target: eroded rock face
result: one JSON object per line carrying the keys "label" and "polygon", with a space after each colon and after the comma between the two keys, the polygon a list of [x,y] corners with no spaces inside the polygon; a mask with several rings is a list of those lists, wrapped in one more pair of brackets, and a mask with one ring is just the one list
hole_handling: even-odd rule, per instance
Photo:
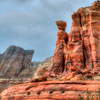
{"label": "eroded rock face", "polygon": [[66,45],[67,40],[68,42],[68,36],[66,32],[65,31],[67,25],[66,22],[62,21],[57,21],[56,23],[58,27],[59,31],[58,29],[57,36],[56,49],[54,54],[53,65],[53,70],[52,71],[56,74],[58,75],[59,74],[63,72],[64,68],[64,48]]}
{"label": "eroded rock face", "polygon": [[34,51],[32,50],[25,50],[24,56],[24,60],[23,65],[26,69],[27,68],[30,66],[30,62],[31,62]]}
{"label": "eroded rock face", "polygon": [[51,70],[53,62],[53,57],[52,56],[46,59],[37,66],[37,69],[34,74],[33,79],[36,78],[42,77],[44,73],[48,73],[49,70]]}
{"label": "eroded rock face", "polygon": [[[53,69],[55,69],[55,63],[58,68],[55,72],[56,76],[58,74],[60,74],[59,69],[66,69],[64,71],[65,73],[69,72],[79,70],[82,72],[85,68],[85,70],[88,69],[100,68],[100,33],[99,35],[100,31],[100,1],[97,1],[93,3],[92,6],[83,8],[80,8],[77,12],[73,13],[72,18],[73,20],[71,30],[68,37],[68,42],[64,42],[66,43],[62,42],[67,40],[64,37],[60,42],[60,38],[57,38],[57,43],[55,52],[54,56]],[[62,29],[58,27],[60,29],[57,34],[57,37],[67,35]],[[64,72],[61,70],[62,74]],[[59,25],[62,25],[63,28],[63,25],[61,24]],[[62,23],[64,22],[60,22]]]}
{"label": "eroded rock face", "polygon": [[32,49],[32,51],[28,51],[16,46],[11,46],[4,52],[5,53],[1,55],[0,60],[0,77],[9,77],[18,76],[20,72],[26,68],[30,67],[30,63],[34,52]]}

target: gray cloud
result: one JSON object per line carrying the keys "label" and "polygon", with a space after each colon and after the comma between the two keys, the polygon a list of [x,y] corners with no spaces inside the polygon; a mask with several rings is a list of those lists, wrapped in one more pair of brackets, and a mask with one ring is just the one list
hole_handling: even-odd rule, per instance
{"label": "gray cloud", "polygon": [[6,0],[0,0],[0,2],[5,2],[14,3],[20,5],[21,5],[33,2],[35,0],[8,0],[10,1]]}
{"label": "gray cloud", "polygon": [[24,4],[32,1],[30,0],[11,0],[14,2],[18,4]]}
{"label": "gray cloud", "polygon": [[[67,32],[69,32],[71,27],[71,22],[72,22],[71,18],[71,14],[79,8],[83,6],[86,6],[91,4],[94,0],[90,2],[91,1],[76,0],[73,3],[73,0],[55,0],[51,2],[51,0],[38,0],[38,3],[36,7],[33,2],[29,0],[14,0],[16,1],[14,2],[26,4],[26,6],[25,6],[18,10],[18,8],[20,8],[20,6],[18,6],[14,8],[16,10],[4,13],[0,13],[0,43],[1,47],[0,52],[2,52],[10,45],[17,45],[22,47],[25,49],[33,49],[35,50],[35,54],[33,58],[33,60],[41,60],[45,59],[45,58],[53,55],[55,48],[57,33],[56,35],[57,29],[55,22],[57,20],[64,20],[68,22]],[[27,3],[28,1],[31,2],[27,7]],[[15,3],[13,2],[12,1],[13,8]],[[37,2],[37,0],[34,0],[34,2]],[[23,11],[21,10],[24,9]],[[29,9],[28,11],[26,10]],[[11,4],[10,5],[11,7]]]}

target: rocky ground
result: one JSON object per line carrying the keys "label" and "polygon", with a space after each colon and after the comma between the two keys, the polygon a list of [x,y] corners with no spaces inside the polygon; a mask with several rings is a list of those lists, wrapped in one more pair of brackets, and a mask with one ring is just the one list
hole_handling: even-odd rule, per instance
{"label": "rocky ground", "polygon": [[27,82],[28,82],[32,79],[30,78],[0,78],[0,93],[7,88],[8,88],[14,85],[21,84]]}
{"label": "rocky ground", "polygon": [[[21,84],[26,82],[27,81],[31,81],[32,77],[40,77],[43,73],[42,74],[43,70],[46,71],[46,69],[51,63],[52,65],[52,61],[53,57],[50,57],[44,60],[45,61],[37,62],[32,62],[30,69],[27,69],[20,73],[20,76],[18,77],[7,78],[3,77],[0,78],[0,92],[1,92],[7,88],[17,84]],[[28,76],[23,76],[26,75]]]}
{"label": "rocky ground", "polygon": [[82,98],[84,98],[84,100],[88,100],[90,99],[88,98],[93,98],[92,100],[98,100],[96,99],[94,98],[99,98],[97,99],[99,100],[100,90],[99,91],[100,86],[100,82],[98,81],[45,81],[43,82],[26,83],[22,84],[13,86],[8,89],[4,90],[1,94],[2,98],[1,100],[83,100]]}

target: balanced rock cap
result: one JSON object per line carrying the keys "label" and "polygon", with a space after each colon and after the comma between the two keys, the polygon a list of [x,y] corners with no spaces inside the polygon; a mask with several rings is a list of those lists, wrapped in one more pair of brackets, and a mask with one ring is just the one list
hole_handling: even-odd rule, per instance
{"label": "balanced rock cap", "polygon": [[67,25],[68,24],[64,21],[60,20],[61,21],[56,21],[56,25],[57,25],[59,30],[65,30]]}

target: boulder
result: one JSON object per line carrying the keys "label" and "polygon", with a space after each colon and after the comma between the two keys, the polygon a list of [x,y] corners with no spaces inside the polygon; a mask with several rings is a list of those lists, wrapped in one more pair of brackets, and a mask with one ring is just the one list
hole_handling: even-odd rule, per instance
{"label": "boulder", "polygon": [[56,21],[56,23],[58,27],[59,30],[65,30],[67,25],[68,24],[64,21],[60,20],[61,21]]}

